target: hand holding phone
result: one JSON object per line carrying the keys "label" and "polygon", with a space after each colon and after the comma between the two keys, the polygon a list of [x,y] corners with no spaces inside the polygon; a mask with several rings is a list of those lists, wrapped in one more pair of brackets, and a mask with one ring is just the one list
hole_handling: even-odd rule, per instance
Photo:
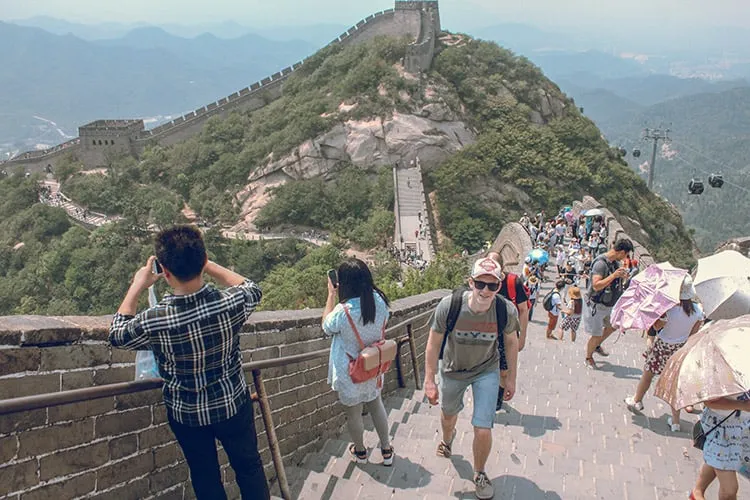
{"label": "hand holding phone", "polygon": [[163,269],[161,265],[156,258],[155,260],[154,258],[152,269],[152,273],[158,275],[163,274]]}
{"label": "hand holding phone", "polygon": [[338,287],[338,280],[337,273],[335,269],[330,269],[327,274],[330,282],[334,289]]}

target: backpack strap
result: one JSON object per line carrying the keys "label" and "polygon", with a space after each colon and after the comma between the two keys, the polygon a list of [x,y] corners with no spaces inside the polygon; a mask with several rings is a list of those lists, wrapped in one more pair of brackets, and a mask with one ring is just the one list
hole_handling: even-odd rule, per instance
{"label": "backpack strap", "polygon": [[439,355],[439,359],[443,359],[443,356],[447,340],[449,333],[454,330],[460,311],[462,305],[463,297],[465,290],[464,288],[459,288],[452,292],[450,307],[446,321],[446,330],[443,339]]}
{"label": "backpack strap", "polygon": [[496,317],[498,340],[498,347],[500,358],[500,370],[507,370],[508,368],[505,350],[504,331],[506,327],[508,319],[507,314],[507,309],[502,298],[497,294],[495,298]]}
{"label": "backpack strap", "polygon": [[[351,316],[347,307],[343,306],[344,311],[347,317],[349,323],[358,341],[360,346],[360,350],[363,350],[365,347],[357,328]],[[385,330],[383,329],[383,335]]]}

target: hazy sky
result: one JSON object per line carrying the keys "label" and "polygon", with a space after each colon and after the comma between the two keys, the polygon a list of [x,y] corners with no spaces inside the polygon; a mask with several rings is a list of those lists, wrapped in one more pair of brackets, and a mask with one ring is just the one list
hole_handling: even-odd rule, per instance
{"label": "hazy sky", "polygon": [[[0,19],[7,20],[42,15],[57,17],[72,21],[90,23],[106,21],[129,22],[143,21],[155,24],[177,23],[186,24],[232,20],[249,26],[309,24],[324,23],[347,24],[377,11],[392,7],[392,0],[213,0],[209,1],[183,0],[0,0]],[[646,24],[666,22],[671,25],[740,26],[750,28],[750,0],[460,0],[440,0],[443,23],[447,29],[459,30],[506,22],[522,22],[546,26],[619,24],[624,30],[629,25],[642,28]]]}

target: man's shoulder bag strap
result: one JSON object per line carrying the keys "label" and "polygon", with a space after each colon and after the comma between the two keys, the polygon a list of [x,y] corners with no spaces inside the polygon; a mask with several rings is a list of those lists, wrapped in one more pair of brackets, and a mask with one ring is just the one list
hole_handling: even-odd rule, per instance
{"label": "man's shoulder bag strap", "polygon": [[446,321],[446,330],[443,337],[439,355],[439,359],[443,359],[444,351],[448,336],[454,329],[461,309],[463,298],[463,293],[467,290],[464,288],[459,288],[452,292],[450,307]]}

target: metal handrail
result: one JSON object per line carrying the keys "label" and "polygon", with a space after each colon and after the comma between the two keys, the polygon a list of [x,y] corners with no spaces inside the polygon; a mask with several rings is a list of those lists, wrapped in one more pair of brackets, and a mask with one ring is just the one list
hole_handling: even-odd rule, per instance
{"label": "metal handrail", "polygon": [[[163,379],[147,379],[78,389],[0,400],[0,415],[27,411],[140,392],[157,389],[163,386]],[[305,353],[264,360],[251,361],[242,364],[243,371],[251,372],[256,393],[252,394],[252,400],[259,404],[281,492],[284,499],[292,499],[275,431],[270,407],[261,372],[264,369],[279,367],[327,357],[330,353],[330,348]],[[410,348],[410,354],[417,389],[421,389],[419,369],[413,334],[413,324],[432,315],[434,311],[428,310],[386,329],[386,335],[405,327],[407,333],[396,338],[397,350],[396,363],[400,388],[405,386],[400,354],[401,346],[408,343]],[[429,322],[424,323],[418,329],[424,328]]]}

